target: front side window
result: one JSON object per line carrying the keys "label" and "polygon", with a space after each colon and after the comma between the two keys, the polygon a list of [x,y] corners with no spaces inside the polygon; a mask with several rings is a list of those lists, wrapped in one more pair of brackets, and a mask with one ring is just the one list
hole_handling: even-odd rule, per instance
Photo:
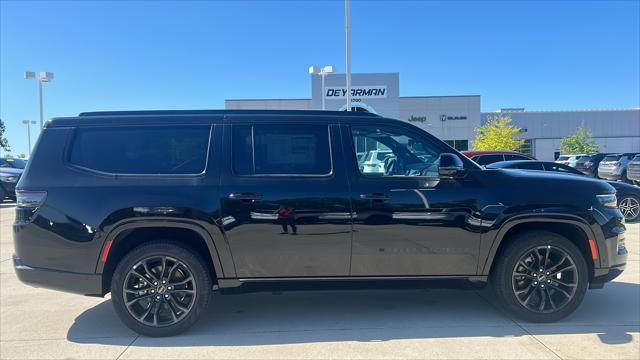
{"label": "front side window", "polygon": [[403,129],[389,128],[382,126],[355,126],[351,128],[355,149],[366,149],[368,153],[366,160],[358,165],[360,173],[366,176],[429,176],[434,177],[438,175],[438,159],[441,151],[424,139]]}
{"label": "front side window", "polygon": [[273,124],[258,125],[234,125],[232,143],[233,170],[236,175],[329,175],[332,170],[328,126],[311,124],[297,126]]}
{"label": "front side window", "polygon": [[521,169],[532,170],[544,170],[544,169],[541,163],[531,161],[533,162],[527,162],[519,163],[517,166],[517,168]]}
{"label": "front side window", "polygon": [[530,160],[529,158],[521,155],[513,154],[505,154],[504,157],[506,161],[515,160]]}
{"label": "front side window", "polygon": [[480,165],[486,165],[491,164],[497,162],[504,161],[504,156],[500,154],[490,154],[488,155],[482,155],[477,158],[478,159],[474,158],[473,160]]}
{"label": "front side window", "polygon": [[82,128],[76,129],[69,157],[69,163],[85,168],[102,172],[118,174],[199,174],[204,172],[206,165],[211,126],[134,126]]}

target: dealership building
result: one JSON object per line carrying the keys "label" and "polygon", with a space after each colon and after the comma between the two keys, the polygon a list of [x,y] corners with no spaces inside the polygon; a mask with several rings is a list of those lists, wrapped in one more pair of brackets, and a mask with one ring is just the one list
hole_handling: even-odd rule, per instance
{"label": "dealership building", "polygon": [[[351,75],[352,91],[352,104],[360,110],[365,110],[389,117],[404,120],[424,129],[460,150],[472,149],[475,136],[475,129],[493,116],[509,116],[522,131],[521,136],[526,142],[520,150],[542,160],[553,160],[559,153],[560,141],[563,137],[575,133],[577,127],[583,124],[588,128],[603,152],[640,152],[640,109],[590,110],[544,111],[531,111],[520,108],[501,109],[494,112],[481,112],[481,95],[431,96],[400,96],[400,73],[356,73]],[[311,97],[291,99],[229,99],[225,101],[225,109],[279,109],[316,110],[324,108],[328,110],[344,110],[346,98],[345,74],[326,74],[324,80],[324,90],[321,75],[311,75]]]}

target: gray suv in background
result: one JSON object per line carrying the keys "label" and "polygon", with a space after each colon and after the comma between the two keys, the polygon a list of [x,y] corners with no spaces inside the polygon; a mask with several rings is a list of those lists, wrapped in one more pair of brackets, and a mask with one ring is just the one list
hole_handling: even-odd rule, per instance
{"label": "gray suv in background", "polygon": [[640,185],[640,155],[637,155],[628,163],[627,168],[627,179],[632,182],[636,185]]}
{"label": "gray suv in background", "polygon": [[598,176],[604,179],[616,181],[618,180],[629,181],[627,177],[627,166],[630,161],[638,154],[634,153],[624,153],[622,154],[611,154],[606,156],[600,163],[598,170]]}

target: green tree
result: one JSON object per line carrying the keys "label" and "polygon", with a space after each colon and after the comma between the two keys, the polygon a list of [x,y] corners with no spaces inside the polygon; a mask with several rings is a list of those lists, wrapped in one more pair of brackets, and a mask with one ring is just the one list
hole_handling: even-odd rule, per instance
{"label": "green tree", "polygon": [[520,128],[512,124],[512,120],[510,117],[502,116],[495,116],[489,118],[486,124],[481,126],[476,129],[476,137],[474,141],[474,150],[517,150],[525,141],[519,137],[521,130]]}
{"label": "green tree", "polygon": [[8,152],[9,150],[10,152],[10,147],[7,140],[4,136],[6,130],[4,122],[0,118],[0,149],[1,149]]}
{"label": "green tree", "polygon": [[586,154],[599,152],[600,149],[598,144],[593,141],[591,131],[582,123],[580,127],[578,127],[575,134],[566,137],[561,140],[561,152],[567,154],[577,154],[584,153]]}

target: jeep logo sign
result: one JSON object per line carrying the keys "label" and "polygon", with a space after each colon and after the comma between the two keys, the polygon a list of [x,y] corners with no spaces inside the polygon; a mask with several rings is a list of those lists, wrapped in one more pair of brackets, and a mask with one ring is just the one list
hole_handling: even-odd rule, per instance
{"label": "jeep logo sign", "polygon": [[[387,98],[387,86],[352,86],[351,91],[351,97],[356,99]],[[325,87],[325,98],[332,99],[338,99],[345,98],[347,93],[346,87]]]}

